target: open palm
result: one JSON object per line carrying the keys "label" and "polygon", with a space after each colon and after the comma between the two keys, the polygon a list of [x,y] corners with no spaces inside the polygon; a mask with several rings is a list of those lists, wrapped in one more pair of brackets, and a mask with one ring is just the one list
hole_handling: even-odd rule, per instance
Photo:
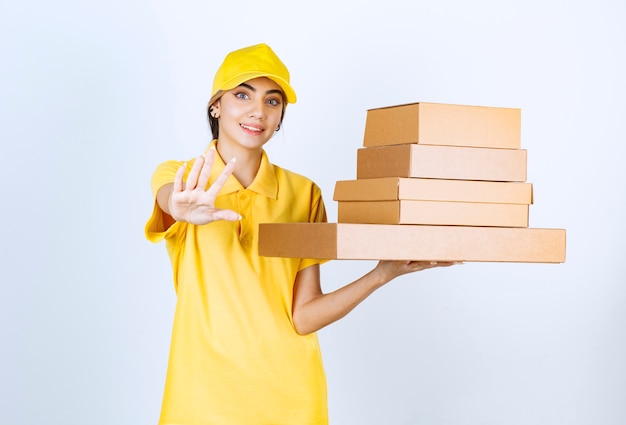
{"label": "open palm", "polygon": [[196,160],[185,181],[183,179],[186,168],[183,164],[176,173],[168,207],[170,215],[177,221],[186,222],[197,225],[205,224],[219,220],[236,221],[242,218],[236,211],[215,208],[215,202],[216,196],[234,170],[235,160],[230,161],[222,172],[209,188],[206,188],[216,153],[215,149],[210,149],[207,153]]}

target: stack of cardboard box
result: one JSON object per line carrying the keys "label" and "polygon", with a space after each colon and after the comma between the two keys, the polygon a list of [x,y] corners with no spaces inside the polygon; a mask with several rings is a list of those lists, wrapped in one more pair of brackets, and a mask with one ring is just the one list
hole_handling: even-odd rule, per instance
{"label": "stack of cardboard box", "polygon": [[315,224],[309,223],[262,224],[260,229],[259,254],[269,256],[360,259],[403,259],[441,261],[490,261],[558,263],[565,261],[565,229],[529,229],[529,205],[533,203],[532,184],[527,183],[527,151],[521,148],[521,113],[520,109],[425,103],[415,103],[371,110],[367,112],[364,146],[357,151],[357,180],[337,181],[333,200],[338,201],[338,223]]}

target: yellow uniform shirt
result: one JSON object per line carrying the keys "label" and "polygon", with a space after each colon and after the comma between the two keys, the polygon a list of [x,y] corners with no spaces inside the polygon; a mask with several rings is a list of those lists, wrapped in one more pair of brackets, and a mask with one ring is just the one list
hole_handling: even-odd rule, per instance
{"label": "yellow uniform shirt", "polygon": [[[238,222],[219,221],[200,226],[177,222],[165,231],[161,209],[156,206],[145,228],[146,236],[152,242],[165,241],[172,266],[177,297],[168,369],[160,421],[161,425],[315,425],[328,424],[326,383],[318,341],[316,334],[301,336],[296,333],[292,319],[292,293],[297,272],[320,261],[309,259],[268,258],[258,256],[258,224],[265,222],[314,222],[327,221],[320,189],[309,179],[271,164],[264,151],[260,168],[252,184],[246,189],[231,175],[215,201],[217,208],[236,210],[244,218]],[[172,181],[181,162],[169,161],[157,167],[152,180],[152,189],[155,196],[159,188]],[[225,166],[217,154],[208,184],[213,182]],[[187,167],[189,171],[194,161],[189,161]]]}

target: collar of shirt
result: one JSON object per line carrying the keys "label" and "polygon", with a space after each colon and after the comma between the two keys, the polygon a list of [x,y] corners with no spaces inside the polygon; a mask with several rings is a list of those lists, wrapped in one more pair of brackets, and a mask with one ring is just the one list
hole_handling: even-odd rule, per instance
{"label": "collar of shirt", "polygon": [[[253,182],[248,188],[244,188],[238,180],[231,174],[219,193],[223,195],[246,189],[267,197],[273,199],[277,199],[278,185],[277,178],[273,166],[269,161],[268,156],[263,149],[260,166],[256,176]],[[210,184],[216,180],[225,167],[225,164],[220,156],[216,154],[209,181]],[[212,146],[216,143],[213,140]]]}

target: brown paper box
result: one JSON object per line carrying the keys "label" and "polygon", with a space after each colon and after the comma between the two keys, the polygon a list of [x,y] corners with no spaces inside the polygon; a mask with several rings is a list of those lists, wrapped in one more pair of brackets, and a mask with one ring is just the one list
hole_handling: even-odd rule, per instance
{"label": "brown paper box", "polygon": [[519,149],[521,136],[521,109],[443,104],[422,102],[367,110],[364,140],[364,147],[413,143],[429,145],[443,145]]}
{"label": "brown paper box", "polygon": [[519,183],[434,179],[386,177],[387,178],[336,181],[333,199],[337,201],[371,201],[394,200],[421,200],[499,203],[524,204],[532,204],[533,200],[532,183]]}
{"label": "brown paper box", "polygon": [[385,146],[362,148],[357,149],[357,179],[388,177],[409,177],[466,180],[478,180],[512,182],[522,182],[526,181],[527,151],[522,149],[498,149],[467,147],[412,145]]}
{"label": "brown paper box", "polygon": [[338,201],[338,223],[401,224],[448,225],[481,226],[512,227],[528,227],[529,206],[520,204],[478,203],[406,200],[398,200],[394,201]]}
{"label": "brown paper box", "polygon": [[512,228],[456,226],[388,225],[382,224],[311,223],[270,223],[260,224],[259,245],[260,256],[279,257],[365,260],[402,260],[496,262],[559,263],[565,262],[566,234],[564,229]]}

